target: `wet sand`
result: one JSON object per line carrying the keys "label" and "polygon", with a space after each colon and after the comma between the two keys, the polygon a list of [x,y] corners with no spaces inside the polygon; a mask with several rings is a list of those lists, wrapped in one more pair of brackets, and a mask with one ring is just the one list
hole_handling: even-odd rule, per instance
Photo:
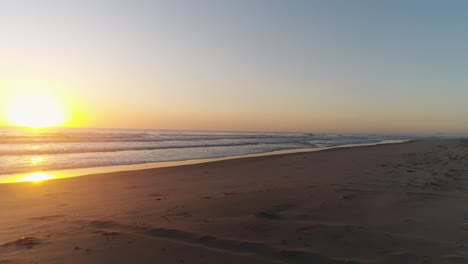
{"label": "wet sand", "polygon": [[90,176],[32,183],[0,184],[0,263],[271,263],[468,263],[468,140],[436,140],[374,146],[337,149],[324,151],[238,159],[175,167],[110,173]]}

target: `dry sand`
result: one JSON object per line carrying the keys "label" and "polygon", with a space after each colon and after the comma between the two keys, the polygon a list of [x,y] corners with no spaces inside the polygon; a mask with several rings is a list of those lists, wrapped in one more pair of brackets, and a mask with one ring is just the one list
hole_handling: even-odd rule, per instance
{"label": "dry sand", "polygon": [[439,140],[343,149],[232,160],[185,166],[113,173],[43,182],[39,183],[0,184],[0,263],[224,263],[468,263],[468,140]]}

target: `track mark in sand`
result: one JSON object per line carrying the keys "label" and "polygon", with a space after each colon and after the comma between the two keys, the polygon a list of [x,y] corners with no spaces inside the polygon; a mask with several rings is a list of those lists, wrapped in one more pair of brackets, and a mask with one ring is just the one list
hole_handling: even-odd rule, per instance
{"label": "track mark in sand", "polygon": [[296,228],[296,232],[304,233],[308,233],[318,231],[322,231],[327,230],[333,233],[333,232],[354,231],[361,231],[365,229],[365,227],[363,226],[359,226],[343,224],[334,224],[322,223],[319,222],[310,224],[300,226]]}
{"label": "track mark in sand", "polygon": [[162,216],[168,220],[172,220],[175,218],[185,217],[184,218],[192,217],[192,213],[184,208],[186,207],[178,205],[174,207],[166,210],[164,215]]}
{"label": "track mark in sand", "polygon": [[309,214],[305,213],[287,214],[282,214],[278,212],[272,211],[261,211],[254,214],[255,217],[268,220],[279,220],[300,221],[305,221],[309,220],[313,218],[314,217]]}
{"label": "track mark in sand", "polygon": [[152,197],[155,199],[153,200],[159,201],[168,199],[168,195],[159,193],[150,193],[152,194],[148,194],[147,196]]}
{"label": "track mark in sand", "polygon": [[106,238],[106,240],[114,239],[116,237],[120,235],[120,233],[118,232],[112,231],[106,232],[108,231],[101,231],[100,234],[100,236],[102,236]]}
{"label": "track mark in sand", "polygon": [[79,222],[85,222],[85,225],[89,227],[100,229],[110,229],[120,227],[122,227],[123,226],[113,221],[99,220],[94,220],[92,221],[76,221]]}
{"label": "track mark in sand", "polygon": [[65,217],[65,215],[61,214],[57,214],[59,215],[52,215],[37,217],[27,218],[25,219],[32,220],[42,220],[40,221],[48,220],[52,220]]}
{"label": "track mark in sand", "polygon": [[174,212],[167,215],[165,216],[178,217],[191,217],[192,215],[192,213],[188,211],[181,211],[179,212]]}
{"label": "track mark in sand", "polygon": [[265,233],[271,231],[273,228],[267,225],[263,224],[256,224],[248,226],[247,225],[247,229],[253,232],[258,233]]}
{"label": "track mark in sand", "polygon": [[438,197],[455,198],[461,198],[463,197],[457,196],[447,195],[434,193],[420,192],[406,192],[407,195],[419,195],[423,196]]}
{"label": "track mark in sand", "polygon": [[279,214],[275,212],[266,211],[262,211],[254,214],[256,217],[261,218],[272,220],[278,220],[282,219],[282,216]]}
{"label": "track mark in sand", "polygon": [[240,193],[235,192],[223,192],[224,195],[227,196],[236,195]]}
{"label": "track mark in sand", "polygon": [[43,195],[46,197],[54,196],[65,195],[69,193],[70,192],[62,192],[58,193],[55,193]]}
{"label": "track mark in sand", "polygon": [[81,251],[85,253],[87,255],[89,255],[91,253],[92,249],[90,248],[82,248],[78,246],[75,246],[73,249],[76,251]]}
{"label": "track mark in sand", "polygon": [[449,261],[449,263],[458,263],[463,264],[468,263],[468,257],[466,256],[459,255],[455,255],[451,254],[453,255],[442,255],[441,257],[444,259]]}
{"label": "track mark in sand", "polygon": [[409,252],[387,252],[386,257],[389,261],[391,261],[395,263],[421,263],[422,258],[421,257]]}
{"label": "track mark in sand", "polygon": [[283,203],[275,205],[272,208],[255,213],[254,214],[255,217],[272,220],[279,220],[284,218],[284,216],[280,213],[282,212],[292,208],[296,206],[295,205],[290,203]]}
{"label": "track mark in sand", "polygon": [[356,199],[356,196],[354,195],[342,195],[341,197],[340,195],[340,200],[352,200]]}
{"label": "track mark in sand", "polygon": [[23,238],[13,241],[8,242],[2,245],[2,247],[14,247],[25,248],[30,249],[37,245],[41,244],[42,242],[41,240],[35,237],[23,237]]}
{"label": "track mark in sand", "polygon": [[356,261],[352,262],[329,258],[306,250],[287,248],[280,248],[268,245],[263,243],[250,241],[244,241],[235,239],[225,238],[188,232],[176,229],[166,228],[142,227],[122,224],[110,221],[88,221],[87,227],[96,227],[101,229],[105,226],[114,230],[125,231],[131,234],[156,239],[162,239],[191,246],[207,248],[207,249],[224,251],[233,254],[251,254],[258,257],[282,261],[288,263],[304,264],[308,263],[325,264],[333,264],[360,263]]}
{"label": "track mark in sand", "polygon": [[354,189],[342,188],[338,188],[334,190],[338,191],[351,192],[355,192],[372,193],[380,193],[377,191],[372,190],[358,189]]}
{"label": "track mark in sand", "polygon": [[464,230],[467,231],[468,231],[468,223],[465,223],[464,226]]}
{"label": "track mark in sand", "polygon": [[289,263],[320,263],[324,264],[333,263],[340,263],[335,260],[310,252],[300,250],[275,248],[262,243],[232,239],[220,238],[215,236],[205,235],[200,235],[175,229],[159,228],[152,228],[145,233],[152,237],[163,238],[197,246],[199,246],[236,253],[248,253],[274,259],[280,259]]}
{"label": "track mark in sand", "polygon": [[163,197],[168,196],[160,193],[150,193],[152,194],[148,194],[148,196],[153,197]]}
{"label": "track mark in sand", "polygon": [[273,206],[273,210],[282,211],[295,207],[295,205],[290,203],[280,203],[282,204],[278,204]]}
{"label": "track mark in sand", "polygon": [[140,211],[128,211],[124,213],[127,215],[131,215],[143,213]]}

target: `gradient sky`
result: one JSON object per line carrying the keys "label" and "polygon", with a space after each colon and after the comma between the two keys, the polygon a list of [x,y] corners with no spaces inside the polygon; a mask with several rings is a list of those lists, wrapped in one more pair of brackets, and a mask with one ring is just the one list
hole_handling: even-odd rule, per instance
{"label": "gradient sky", "polygon": [[[69,125],[92,127],[280,131],[334,132],[468,132],[468,1],[343,1],[279,1],[274,0],[196,1],[131,1],[1,0],[0,8],[0,105],[6,104],[11,96],[21,90],[49,91],[71,108],[74,120]],[[0,113],[0,126],[5,119]]]}

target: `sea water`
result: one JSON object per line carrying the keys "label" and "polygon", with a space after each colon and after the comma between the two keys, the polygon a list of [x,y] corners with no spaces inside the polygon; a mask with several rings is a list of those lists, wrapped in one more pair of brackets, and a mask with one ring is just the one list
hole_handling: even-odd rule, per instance
{"label": "sea water", "polygon": [[8,128],[0,128],[0,175],[44,171],[138,164],[216,158],[285,150],[334,147],[343,145],[376,143],[388,140],[405,140],[423,138],[428,138],[416,135],[378,135],[354,134],[269,133],[235,132],[218,132],[151,130],[105,129],[57,129],[42,131],[36,131]]}

